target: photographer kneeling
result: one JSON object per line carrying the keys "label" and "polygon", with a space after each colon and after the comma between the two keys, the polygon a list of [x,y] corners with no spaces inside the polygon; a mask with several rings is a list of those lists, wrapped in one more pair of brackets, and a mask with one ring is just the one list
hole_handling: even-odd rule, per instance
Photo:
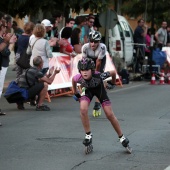
{"label": "photographer kneeling", "polygon": [[[17,82],[19,87],[22,88],[26,88],[28,91],[28,99],[31,101],[35,101],[36,96],[38,96],[38,98],[36,101],[37,104],[36,109],[38,111],[49,111],[50,109],[48,106],[43,104],[43,102],[48,91],[48,84],[51,84],[53,81],[55,77],[55,75],[59,73],[60,71],[60,69],[54,69],[54,67],[52,67],[47,75],[45,75],[41,72],[43,65],[43,61],[41,57],[39,56],[38,56],[33,59],[33,64],[34,66],[26,70],[19,78]],[[20,110],[24,110],[24,102],[20,101],[22,102],[17,102],[17,108]]]}

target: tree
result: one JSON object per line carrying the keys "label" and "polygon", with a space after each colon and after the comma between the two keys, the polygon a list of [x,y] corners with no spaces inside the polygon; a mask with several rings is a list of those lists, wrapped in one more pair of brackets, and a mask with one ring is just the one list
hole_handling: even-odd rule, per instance
{"label": "tree", "polygon": [[[121,9],[123,14],[125,14],[132,17],[138,17],[142,15],[144,15],[145,11],[147,14],[147,21],[150,22],[152,18],[152,1],[150,0],[123,0],[123,4]],[[162,21],[166,21],[170,23],[170,9],[169,11],[170,5],[170,1],[166,0],[154,0],[155,5],[154,16],[155,16],[154,20],[157,27],[161,27],[160,26],[162,22]],[[147,10],[146,8],[147,6]]]}
{"label": "tree", "polygon": [[111,0],[80,0],[82,1],[76,0],[40,0],[42,1],[36,0],[1,0],[0,3],[0,11],[7,13],[13,16],[14,18],[17,14],[20,18],[22,18],[26,15],[30,15],[34,16],[34,17],[38,15],[40,10],[41,10],[44,15],[49,15],[53,13],[57,10],[63,11],[62,12],[67,16],[71,8],[74,12],[79,13],[81,9],[87,10],[88,9],[95,12],[100,12],[108,8],[109,4],[110,4]]}

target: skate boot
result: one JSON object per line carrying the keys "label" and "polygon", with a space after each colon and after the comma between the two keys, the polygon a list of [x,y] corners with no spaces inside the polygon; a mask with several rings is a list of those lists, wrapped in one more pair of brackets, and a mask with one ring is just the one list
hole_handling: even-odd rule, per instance
{"label": "skate boot", "polygon": [[85,154],[88,154],[92,152],[93,151],[92,138],[92,133],[89,135],[87,135],[86,133],[85,138],[83,141],[84,146],[85,144]]}
{"label": "skate boot", "polygon": [[124,135],[120,138],[119,139],[119,140],[126,149],[128,152],[128,153],[132,153],[132,148],[129,146],[129,142],[128,137],[127,139]]}
{"label": "skate boot", "polygon": [[93,116],[96,117],[100,116],[101,114],[101,104],[99,102],[95,102],[95,104],[93,110]]}

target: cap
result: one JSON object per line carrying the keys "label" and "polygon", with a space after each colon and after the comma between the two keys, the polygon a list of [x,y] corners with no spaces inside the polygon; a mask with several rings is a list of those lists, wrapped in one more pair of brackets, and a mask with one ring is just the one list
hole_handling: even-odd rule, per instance
{"label": "cap", "polygon": [[40,23],[42,24],[46,27],[50,26],[53,27],[53,26],[49,20],[45,19]]}

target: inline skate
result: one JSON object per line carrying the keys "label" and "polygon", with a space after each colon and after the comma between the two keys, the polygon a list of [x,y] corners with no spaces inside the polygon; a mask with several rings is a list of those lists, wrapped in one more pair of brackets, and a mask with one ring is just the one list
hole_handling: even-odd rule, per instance
{"label": "inline skate", "polygon": [[93,116],[96,117],[100,116],[101,114],[101,104],[99,102],[95,102],[95,104],[93,110]]}
{"label": "inline skate", "polygon": [[86,133],[85,138],[83,141],[84,146],[85,144],[85,154],[88,154],[92,152],[93,151],[92,138],[92,133],[88,135]]}
{"label": "inline skate", "polygon": [[120,138],[119,139],[120,143],[124,146],[122,147],[125,147],[129,154],[130,153],[131,154],[132,153],[132,149],[129,145],[129,142],[128,137],[127,139],[124,135]]}

